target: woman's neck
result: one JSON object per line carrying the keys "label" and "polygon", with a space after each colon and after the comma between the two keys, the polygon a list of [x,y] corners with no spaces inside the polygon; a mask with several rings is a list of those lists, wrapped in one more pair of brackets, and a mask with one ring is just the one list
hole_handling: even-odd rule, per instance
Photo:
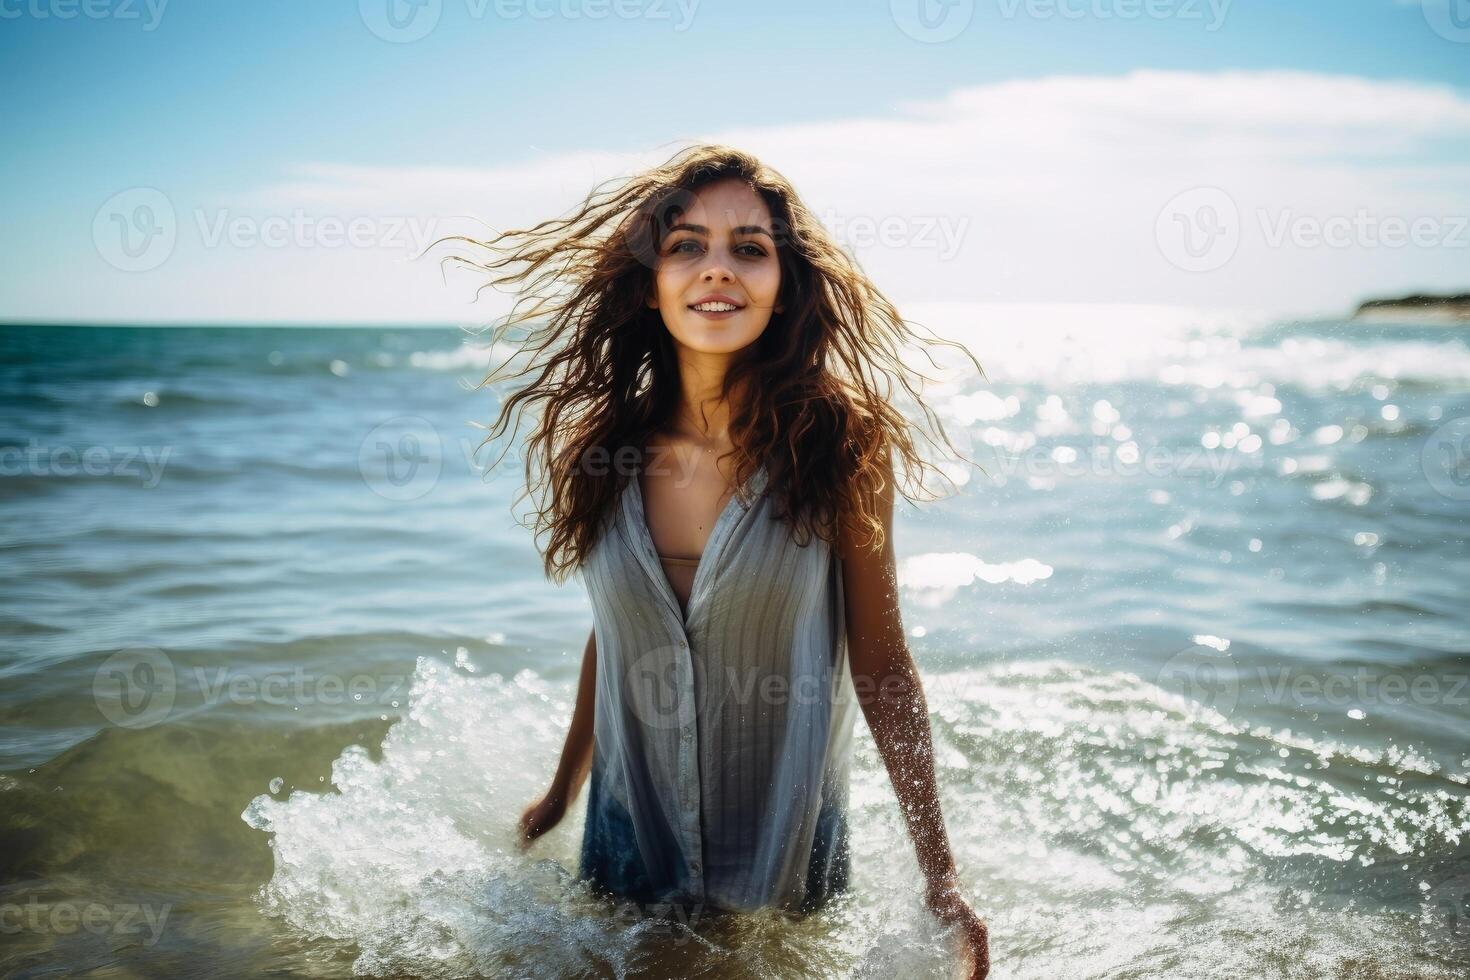
{"label": "woman's neck", "polygon": [[721,389],[732,355],[715,356],[684,352],[679,359],[681,399],[669,423],[669,435],[702,448],[725,451],[731,448],[730,425],[733,405],[742,404],[745,392],[741,390],[733,391],[729,400],[721,397]]}

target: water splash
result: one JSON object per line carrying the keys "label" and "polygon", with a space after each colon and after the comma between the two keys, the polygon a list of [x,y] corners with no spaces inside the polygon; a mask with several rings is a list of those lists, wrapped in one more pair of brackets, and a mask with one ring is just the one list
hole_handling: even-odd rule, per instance
{"label": "water splash", "polygon": [[[1286,975],[1286,963],[1314,961],[1329,971],[1354,958],[1402,969],[1405,976],[1449,976],[1415,946],[1410,927],[1389,914],[1334,906],[1320,877],[1453,847],[1470,829],[1463,796],[1419,785],[1412,757],[1317,741],[1234,722],[1132,675],[1045,661],[927,676],[943,802],[955,852],[975,905],[992,923],[993,941],[1013,976],[1092,976],[1103,965],[1147,975]],[[276,870],[258,898],[263,908],[315,940],[352,951],[357,974],[657,975],[660,968],[694,976],[944,976],[951,941],[920,905],[921,883],[887,775],[865,730],[858,740],[852,795],[854,891],[827,914],[792,924],[774,914],[669,924],[638,917],[588,893],[573,873],[583,817],[578,807],[527,856],[515,851],[511,835],[515,817],[549,780],[570,710],[569,692],[532,674],[473,676],[429,659],[419,661],[406,717],[392,727],[377,759],[359,745],[346,749],[333,767],[332,792],[257,797],[242,814],[248,825],[271,834]],[[1260,930],[1262,908],[1274,908],[1271,930]]]}

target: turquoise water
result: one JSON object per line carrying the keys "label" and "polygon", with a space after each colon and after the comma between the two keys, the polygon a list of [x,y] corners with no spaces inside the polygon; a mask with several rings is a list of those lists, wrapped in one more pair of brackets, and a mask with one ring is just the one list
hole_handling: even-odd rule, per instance
{"label": "turquoise water", "polygon": [[[306,975],[725,976],[942,976],[947,945],[919,904],[920,880],[888,782],[861,721],[852,787],[853,897],[830,914],[793,926],[771,919],[636,926],[575,883],[580,808],[526,856],[510,845],[515,816],[547,782],[559,751],[590,614],[579,582],[549,586],[524,519],[520,460],[504,442],[475,451],[499,403],[476,383],[484,357],[456,329],[80,328],[0,328],[0,623],[0,973],[168,976],[275,971]],[[1116,321],[1048,314],[1041,323],[997,317],[967,335],[991,380],[958,376],[934,404],[984,471],[958,471],[959,493],[897,514],[905,628],[926,683],[948,826],[973,905],[990,920],[997,977],[1460,977],[1470,962],[1470,547],[1470,328],[1388,323],[1242,323],[1156,312]]]}

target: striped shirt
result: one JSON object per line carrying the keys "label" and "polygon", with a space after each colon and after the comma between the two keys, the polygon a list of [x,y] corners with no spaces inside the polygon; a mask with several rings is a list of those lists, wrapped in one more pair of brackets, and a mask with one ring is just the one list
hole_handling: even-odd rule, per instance
{"label": "striped shirt", "polygon": [[664,573],[647,524],[638,476],[630,475],[582,569],[593,612],[597,659],[593,758],[580,863],[581,876],[602,890],[639,901],[741,911],[771,906],[801,916],[848,887],[850,867],[846,805],[853,725],[857,707],[848,666],[840,557],[820,536],[799,547],[788,525],[773,516],[774,499],[766,493],[768,471],[762,465],[729,500],[711,530],[684,610]]}

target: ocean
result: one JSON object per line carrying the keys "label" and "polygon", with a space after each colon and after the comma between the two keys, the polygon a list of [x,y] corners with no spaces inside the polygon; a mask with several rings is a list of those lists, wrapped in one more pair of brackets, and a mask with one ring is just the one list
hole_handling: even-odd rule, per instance
{"label": "ocean", "polygon": [[[480,447],[504,392],[482,386],[483,340],[454,327],[138,327],[0,326],[0,636],[0,972],[7,976],[457,976],[944,977],[949,945],[922,905],[922,881],[887,777],[860,718],[851,798],[853,893],[828,913],[794,924],[773,916],[632,922],[575,880],[584,795],[559,827],[523,855],[512,845],[516,817],[547,785],[563,740],[590,613],[581,582],[548,583],[529,528],[519,436]],[[990,925],[995,977],[1465,977],[1470,960],[1470,325],[1222,316],[1166,308],[932,307],[915,317],[966,339],[988,377],[949,370],[931,402],[977,467],[948,464],[953,492],[898,508],[896,531],[905,628],[926,689],[947,826],[968,896]]]}

